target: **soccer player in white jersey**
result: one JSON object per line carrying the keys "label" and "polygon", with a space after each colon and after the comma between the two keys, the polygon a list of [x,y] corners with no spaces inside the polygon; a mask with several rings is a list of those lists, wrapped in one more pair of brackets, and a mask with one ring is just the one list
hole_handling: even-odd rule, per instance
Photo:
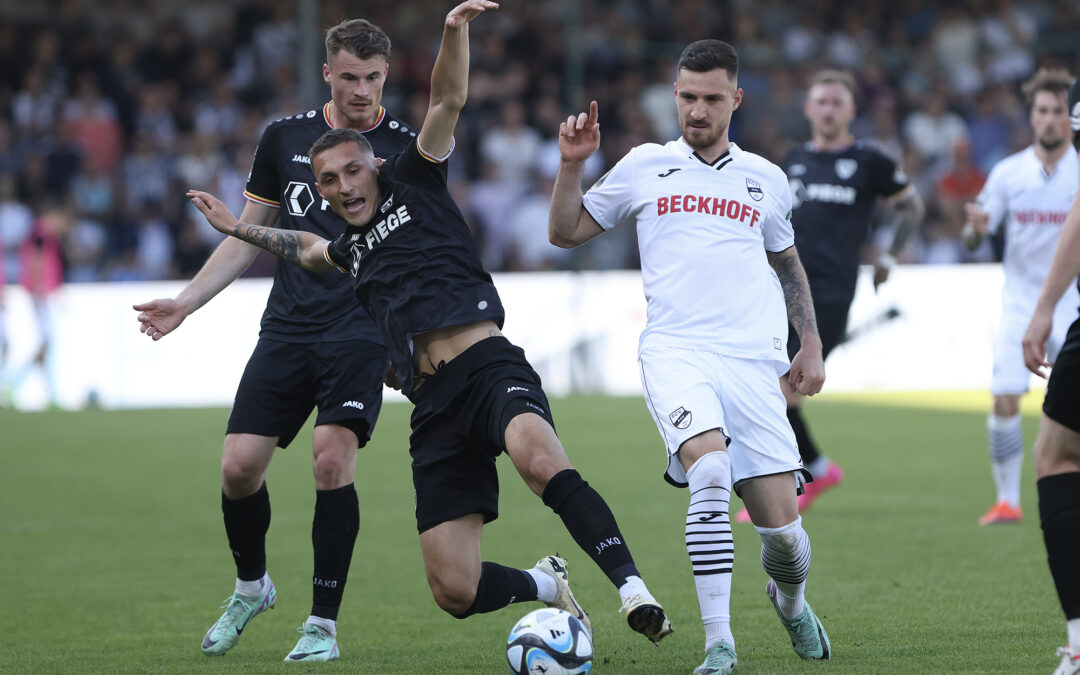
{"label": "soccer player in white jersey", "polygon": [[[1068,644],[1057,651],[1061,660],[1053,675],[1080,675],[1080,537],[1080,453],[1080,380],[1080,319],[1075,320],[1069,328],[1064,344],[1053,362],[1047,360],[1046,345],[1056,323],[1055,306],[1068,288],[1080,288],[1080,193],[1073,201],[1026,332],[1022,340],[1025,363],[1032,372],[1046,378],[1045,368],[1052,366],[1034,450],[1040,518],[1050,571],[1067,621]],[[1080,149],[1080,79],[1070,88],[1069,105],[1071,126],[1074,133],[1074,144]]]}
{"label": "soccer player in white jersey", "polygon": [[[1040,69],[1022,88],[1031,110],[1030,121],[1035,139],[1034,144],[1002,160],[992,170],[975,203],[966,205],[965,242],[974,250],[986,234],[995,232],[1005,223],[1004,282],[1001,319],[994,350],[994,361],[991,383],[992,409],[987,422],[989,449],[997,495],[994,506],[978,520],[980,525],[1020,522],[1022,515],[1020,504],[1020,485],[1024,443],[1021,430],[1020,399],[1028,390],[1030,375],[1024,364],[1021,341],[1054,252],[1064,221],[1078,186],[1078,158],[1072,147],[1066,94],[1074,78],[1064,70]],[[1076,289],[1070,289],[1056,305],[1053,334],[1049,338],[1048,348],[1052,358],[1060,348],[1080,302]]]}
{"label": "soccer player in white jersey", "polygon": [[[790,371],[790,385],[806,396],[820,392],[825,377],[820,340],[806,276],[793,243],[790,188],[782,169],[728,141],[729,120],[743,98],[737,84],[738,58],[733,46],[717,40],[702,40],[688,45],[679,59],[674,93],[682,137],[665,145],[637,145],[583,196],[581,183],[584,161],[599,148],[598,106],[592,101],[589,112],[569,117],[558,133],[561,158],[549,219],[549,240],[563,249],[581,245],[626,219],[636,221],[648,320],[638,348],[644,395],[667,449],[666,480],[691,490],[685,536],[706,634],[705,662],[693,672],[700,675],[732,672],[737,662],[730,622],[730,597],[733,550],[729,511],[732,487],[744,500],[762,541],[761,561],[770,578],[766,590],[799,655],[806,659],[829,659],[830,647],[824,628],[803,597],[811,550],[797,510],[797,495],[808,475],[802,467],[777,376]],[[789,364],[786,348],[788,319],[798,332],[803,346]]]}

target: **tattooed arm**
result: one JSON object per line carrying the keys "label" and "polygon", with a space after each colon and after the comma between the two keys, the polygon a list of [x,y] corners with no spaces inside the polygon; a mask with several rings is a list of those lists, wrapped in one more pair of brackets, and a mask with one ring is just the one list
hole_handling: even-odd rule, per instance
{"label": "tattooed arm", "polygon": [[887,280],[892,267],[903,250],[908,240],[922,222],[925,215],[925,205],[913,185],[909,185],[904,189],[887,200],[886,204],[892,209],[894,216],[894,236],[888,250],[882,254],[874,264],[874,274],[873,281],[875,289]]}
{"label": "tattooed arm", "polygon": [[325,239],[312,233],[296,230],[288,230],[238,222],[231,212],[214,196],[206,192],[191,190],[186,194],[214,228],[223,233],[252,244],[269,252],[286,261],[297,265],[309,271],[325,271],[339,268],[329,262],[324,252],[329,242]]}
{"label": "tattooed arm", "polygon": [[821,390],[825,377],[821,343],[807,277],[795,247],[791,247],[779,252],[766,252],[769,263],[776,273],[784,293],[788,319],[800,338],[800,350],[792,360],[788,380],[791,390],[806,395],[813,395]]}

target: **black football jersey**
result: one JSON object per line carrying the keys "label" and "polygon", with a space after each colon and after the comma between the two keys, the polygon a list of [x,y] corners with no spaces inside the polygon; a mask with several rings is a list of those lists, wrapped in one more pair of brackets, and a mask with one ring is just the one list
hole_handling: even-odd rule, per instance
{"label": "black football jersey", "polygon": [[[320,136],[331,128],[328,102],[320,109],[276,120],[267,126],[258,145],[245,192],[247,198],[279,209],[279,228],[308,231],[333,241],[344,231],[345,224],[318,194],[308,155],[310,147]],[[288,342],[329,342],[359,339],[380,342],[378,329],[351,298],[351,286],[348,279],[337,273],[313,273],[291,264],[279,264],[261,322],[261,335]],[[378,157],[389,157],[400,152],[416,136],[416,132],[382,108],[376,123],[364,133]]]}
{"label": "black football jersey", "polygon": [[861,248],[870,233],[872,212],[877,198],[895,195],[910,183],[894,161],[869,143],[857,141],[849,147],[838,151],[819,151],[809,142],[790,151],[782,165],[789,179],[793,200],[792,220],[796,247],[807,273],[815,302],[850,302],[854,296]]}
{"label": "black football jersey", "polygon": [[428,330],[492,319],[501,328],[504,318],[503,306],[489,274],[484,270],[467,224],[447,188],[447,164],[424,156],[414,140],[403,152],[384,163],[379,172],[379,205],[375,216],[365,226],[346,226],[345,232],[327,247],[327,256],[336,266],[352,274],[356,297],[378,325],[405,393],[411,392],[415,378],[411,357],[413,336]]}

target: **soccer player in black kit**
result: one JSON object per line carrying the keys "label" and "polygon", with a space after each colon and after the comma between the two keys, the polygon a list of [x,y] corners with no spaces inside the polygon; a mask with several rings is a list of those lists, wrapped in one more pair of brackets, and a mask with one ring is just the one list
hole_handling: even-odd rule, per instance
{"label": "soccer player in black kit", "polygon": [[[1034,450],[1040,518],[1051,573],[1067,623],[1068,644],[1057,651],[1061,660],[1053,675],[1080,675],[1080,511],[1080,318],[1071,325],[1055,362],[1046,361],[1046,347],[1051,331],[1055,307],[1069,285],[1075,283],[1080,287],[1080,192],[1078,192],[1066,217],[1050,267],[1047,272],[1033,315],[1022,341],[1026,366],[1036,374],[1046,378],[1045,368],[1052,366]],[[1069,110],[1074,143],[1080,152],[1080,79],[1069,90]]]}
{"label": "soccer player in black kit", "polygon": [[[222,506],[226,532],[237,570],[236,588],[220,619],[208,630],[201,647],[206,654],[221,655],[236,644],[247,621],[274,604],[277,592],[266,571],[265,536],[270,524],[270,503],[264,477],[276,447],[287,448],[316,406],[318,410],[313,437],[313,468],[316,492],[312,537],[314,559],[312,608],[295,649],[285,659],[291,661],[323,661],[337,658],[336,623],[359,526],[358,499],[353,485],[358,449],[369,440],[380,409],[388,355],[373,321],[351,301],[351,285],[340,274],[315,274],[291,265],[279,265],[262,319],[259,340],[242,376],[228,423],[222,459]],[[350,128],[362,133],[382,157],[400,152],[417,134],[380,105],[392,45],[384,32],[366,20],[353,19],[327,31],[324,78],[331,88],[332,100],[317,109],[275,121],[262,132],[245,192],[244,222],[312,232],[333,240],[345,227],[317,192],[307,153],[312,143],[330,128]],[[240,276],[260,250],[236,238],[225,239],[186,288],[174,299],[160,299],[136,306],[143,331],[156,341],[179,326],[182,321]]]}
{"label": "soccer player in black kit", "polygon": [[[895,213],[894,236],[888,251],[874,263],[874,288],[885,281],[907,239],[922,219],[925,210],[920,197],[896,163],[871,144],[856,140],[849,129],[855,115],[856,80],[845,71],[822,70],[811,77],[803,112],[811,125],[811,141],[790,151],[782,163],[792,188],[795,243],[809,280],[825,358],[844,339],[862,251],[870,233],[871,213],[880,197]],[[787,415],[796,437],[803,464],[815,478],[798,498],[799,512],[806,511],[817,497],[844,479],[842,469],[819,451],[811,436],[801,411],[804,397],[791,387],[784,376],[781,380],[787,403]],[[797,354],[800,344],[796,331],[789,327],[788,354]],[[735,516],[738,523],[751,521],[745,507]]]}
{"label": "soccer player in black kit", "polygon": [[482,526],[498,516],[498,486],[495,458],[504,451],[531,490],[560,517],[571,535],[618,589],[629,626],[656,643],[672,630],[667,615],[645,587],[612,513],[600,495],[573,469],[557,436],[540,380],[520,349],[502,337],[503,309],[496,289],[482,267],[466,223],[448,191],[446,161],[453,147],[453,130],[466,97],[469,65],[468,21],[498,5],[487,0],[468,0],[447,14],[441,47],[432,73],[429,108],[418,138],[403,152],[379,165],[364,136],[348,130],[331,130],[315,143],[309,152],[320,193],[348,224],[344,234],[331,241],[312,233],[269,228],[237,221],[221,202],[205,192],[192,191],[187,194],[215,228],[256,245],[309,270],[347,270],[354,278],[356,297],[376,321],[387,344],[399,387],[414,404],[410,439],[418,531],[428,581],[438,606],[457,618],[493,611],[515,602],[538,600],[574,613],[592,628],[567,585],[565,559],[546,555],[531,569],[517,569],[481,560]]}

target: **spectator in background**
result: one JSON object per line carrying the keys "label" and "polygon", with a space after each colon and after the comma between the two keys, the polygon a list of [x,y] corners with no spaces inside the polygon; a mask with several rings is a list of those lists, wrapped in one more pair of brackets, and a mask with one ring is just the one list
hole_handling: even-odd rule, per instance
{"label": "spectator in background", "polygon": [[480,143],[480,156],[483,161],[490,164],[500,180],[508,183],[519,184],[527,182],[535,170],[536,157],[542,142],[541,133],[526,124],[526,113],[524,105],[517,99],[505,99],[499,105],[497,123],[485,132]]}
{"label": "spectator in background", "polygon": [[0,274],[0,285],[16,282],[18,278],[19,260],[18,248],[30,233],[34,219],[31,209],[18,199],[16,182],[14,176],[7,174],[0,174],[0,265],[4,268],[6,276]]}
{"label": "spectator in background", "polygon": [[57,121],[57,94],[48,88],[43,67],[35,64],[24,72],[22,77],[23,87],[12,97],[11,114],[15,131],[31,139],[35,140],[48,135],[55,128]]}
{"label": "spectator in background", "polygon": [[975,251],[967,252],[961,241],[961,234],[965,220],[964,205],[974,200],[986,181],[986,174],[973,162],[971,144],[966,141],[960,141],[954,146],[952,165],[948,172],[939,180],[936,191],[939,220],[937,224],[940,229],[937,245],[953,249],[951,257],[945,250],[940,250],[934,254],[934,258],[942,262],[960,262],[964,260],[974,260],[985,262],[993,259],[993,252],[989,240]]}
{"label": "spectator in background", "polygon": [[57,392],[54,368],[51,358],[53,342],[53,320],[52,298],[63,282],[61,247],[61,237],[70,222],[70,214],[65,207],[53,204],[40,216],[34,220],[29,234],[19,246],[19,283],[31,298],[39,337],[39,344],[30,360],[14,371],[10,381],[10,396],[15,397],[27,377],[35,370],[39,370],[43,378],[50,406],[57,404]]}
{"label": "spectator in background", "polygon": [[125,197],[125,207],[130,212],[135,210],[145,203],[155,203],[161,205],[173,202],[169,198],[175,195],[173,188],[174,168],[173,163],[169,157],[159,152],[153,138],[141,133],[135,135],[132,149],[123,162],[123,189]]}
{"label": "spectator in background", "polygon": [[122,131],[118,121],[116,108],[112,101],[103,97],[95,74],[89,70],[84,70],[78,75],[76,97],[66,103],[63,110],[63,121],[66,128],[70,130],[78,147],[87,161],[94,163],[98,169],[106,173],[114,171],[119,165],[122,159],[123,146]]}
{"label": "spectator in background", "polygon": [[949,96],[947,90],[939,84],[924,97],[920,105],[907,116],[903,124],[903,136],[906,143],[914,149],[918,156],[920,173],[927,173],[935,182],[948,168],[952,158],[952,150],[958,142],[969,141],[970,135],[966,122],[960,115],[948,109]]}

